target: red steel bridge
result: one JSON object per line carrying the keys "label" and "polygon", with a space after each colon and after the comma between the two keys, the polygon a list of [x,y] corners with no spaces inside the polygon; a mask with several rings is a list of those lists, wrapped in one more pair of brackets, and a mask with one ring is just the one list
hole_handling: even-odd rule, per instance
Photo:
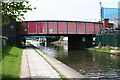
{"label": "red steel bridge", "polygon": [[[59,21],[55,20],[43,20],[39,21],[26,21],[22,23],[21,24],[22,27],[23,25],[24,29],[21,33],[23,36],[68,36],[68,47],[69,45],[68,49],[74,49],[85,48],[92,47],[93,41],[93,35],[95,35],[97,33],[101,32],[103,29],[103,23],[95,22],[91,22],[75,21],[63,21],[57,20]],[[47,39],[48,42],[51,39]]]}
{"label": "red steel bridge", "polygon": [[42,20],[38,21],[26,21],[21,23],[21,24],[24,28],[24,29],[21,33],[21,34],[28,35],[51,35],[55,34],[59,35],[60,33],[60,35],[67,34],[65,35],[72,34],[95,34],[102,31],[103,29],[103,23],[95,22],[91,22],[75,21],[64,21],[60,20],[62,21],[58,20]]}

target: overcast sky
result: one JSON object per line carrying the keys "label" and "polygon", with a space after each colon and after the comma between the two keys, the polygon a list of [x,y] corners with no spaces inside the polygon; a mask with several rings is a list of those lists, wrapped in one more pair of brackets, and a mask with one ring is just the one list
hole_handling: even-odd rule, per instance
{"label": "overcast sky", "polygon": [[[25,21],[34,20],[78,20],[76,21],[81,20],[81,21],[85,20],[83,21],[91,20],[100,19],[100,3],[99,5],[100,0],[30,0],[30,5],[31,3],[32,7],[36,7],[36,10],[31,11],[27,11],[29,12],[25,14],[25,19],[26,17]],[[117,8],[118,6],[118,1],[120,1],[120,0],[102,0],[102,6],[104,7],[113,8]]]}

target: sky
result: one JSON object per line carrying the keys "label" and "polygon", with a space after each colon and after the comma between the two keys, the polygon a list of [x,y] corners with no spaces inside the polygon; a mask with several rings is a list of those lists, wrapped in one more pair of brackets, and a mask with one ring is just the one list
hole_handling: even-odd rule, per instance
{"label": "sky", "polygon": [[[100,3],[99,5],[100,0],[29,0],[31,5],[33,6],[31,7],[36,7],[36,9],[31,11],[28,11],[28,13],[26,13],[24,17],[25,17],[25,21],[38,20],[62,20],[79,21],[96,21],[100,20]],[[102,2],[102,7],[113,8],[117,8],[118,6],[118,1],[120,1],[120,0],[101,0]]]}

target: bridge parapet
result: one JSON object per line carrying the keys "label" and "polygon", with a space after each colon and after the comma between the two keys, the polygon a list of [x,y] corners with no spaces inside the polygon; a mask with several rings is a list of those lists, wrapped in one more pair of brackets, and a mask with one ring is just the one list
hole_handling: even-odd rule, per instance
{"label": "bridge parapet", "polygon": [[95,34],[101,32],[103,29],[103,23],[93,22],[88,22],[72,21],[28,21],[21,23],[23,25],[24,29],[25,30],[20,33],[22,34]]}

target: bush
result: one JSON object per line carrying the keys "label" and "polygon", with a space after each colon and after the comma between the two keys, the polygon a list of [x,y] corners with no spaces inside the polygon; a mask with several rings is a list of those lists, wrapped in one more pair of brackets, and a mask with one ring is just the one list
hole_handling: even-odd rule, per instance
{"label": "bush", "polygon": [[102,46],[102,43],[100,41],[98,44],[99,48],[103,47]]}

